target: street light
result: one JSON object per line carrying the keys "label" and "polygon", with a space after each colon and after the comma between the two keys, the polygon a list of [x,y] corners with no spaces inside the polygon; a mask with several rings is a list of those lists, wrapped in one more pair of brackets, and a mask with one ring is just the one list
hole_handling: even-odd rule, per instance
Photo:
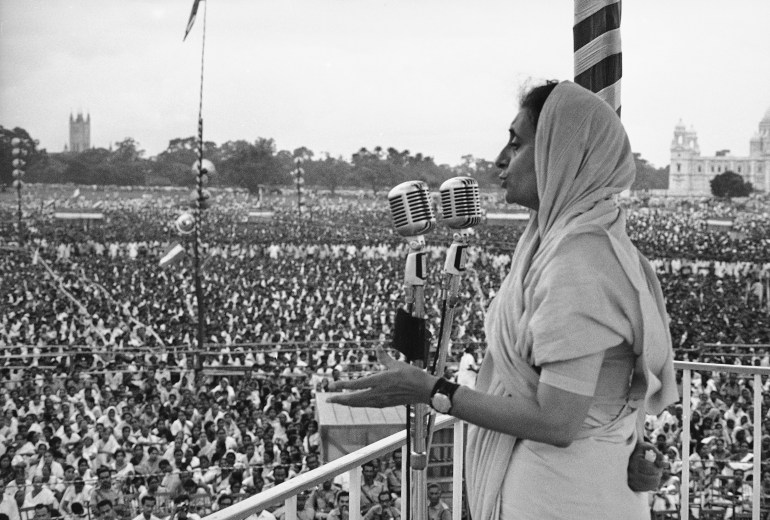
{"label": "street light", "polygon": [[303,179],[304,169],[301,167],[302,161],[300,158],[296,158],[295,162],[296,168],[292,171],[292,175],[296,176],[295,183],[296,181],[297,197],[297,203],[298,215],[301,216],[302,210],[301,211],[302,205],[301,197],[302,193],[302,186],[304,183],[304,177]]}
{"label": "street light", "polygon": [[22,189],[24,185],[22,179],[25,173],[26,159],[28,152],[26,148],[26,141],[15,136],[11,141],[12,149],[12,163],[13,169],[12,174],[14,179],[12,185],[17,190],[17,228],[19,245],[23,245],[24,235],[22,225]]}
{"label": "street light", "polygon": [[[211,197],[209,191],[204,189],[204,185],[208,184],[209,176],[216,173],[215,165],[209,160],[202,158],[202,147],[199,155],[200,159],[193,164],[192,170],[196,177],[196,189],[192,193],[192,198],[194,205],[193,247],[194,277],[196,296],[198,311],[197,315],[198,319],[198,350],[203,351],[205,343],[205,310],[204,293],[202,283],[200,255],[202,248],[202,211],[209,207]],[[195,366],[199,369],[200,361],[200,356],[195,362]]]}

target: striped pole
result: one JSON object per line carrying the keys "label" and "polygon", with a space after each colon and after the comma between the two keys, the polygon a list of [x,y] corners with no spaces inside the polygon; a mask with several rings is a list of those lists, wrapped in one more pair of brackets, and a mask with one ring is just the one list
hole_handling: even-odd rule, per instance
{"label": "striped pole", "polygon": [[574,9],[573,44],[574,48],[574,82],[595,93],[609,104],[620,117],[621,111],[621,96],[622,58],[620,33],[621,7],[621,0],[574,0]]}
{"label": "striped pole", "polygon": [[[203,29],[201,55],[201,66],[198,123],[198,157],[196,177],[195,221],[193,243],[194,277],[197,308],[197,350],[204,350],[206,329],[203,278],[201,271],[201,256],[203,252],[203,213],[204,207],[203,176],[213,173],[206,170],[203,157],[204,153],[203,124],[202,110],[203,106],[204,64],[206,33],[206,20],[207,2],[204,6]],[[193,359],[196,370],[201,368],[202,358],[196,354],[197,359]]]}

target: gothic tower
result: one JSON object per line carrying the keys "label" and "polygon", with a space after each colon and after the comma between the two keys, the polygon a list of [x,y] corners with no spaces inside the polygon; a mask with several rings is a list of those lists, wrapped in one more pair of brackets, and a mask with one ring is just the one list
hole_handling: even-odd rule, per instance
{"label": "gothic tower", "polygon": [[681,119],[675,128],[670,150],[671,150],[671,159],[669,175],[669,192],[672,194],[683,194],[690,193],[693,189],[694,174],[692,160],[700,155],[699,144],[698,146],[697,135],[694,129],[687,130]]}
{"label": "gothic tower", "polygon": [[79,112],[75,119],[70,113],[69,128],[70,142],[69,151],[74,152],[81,152],[90,149],[90,113],[84,119],[82,113]]}

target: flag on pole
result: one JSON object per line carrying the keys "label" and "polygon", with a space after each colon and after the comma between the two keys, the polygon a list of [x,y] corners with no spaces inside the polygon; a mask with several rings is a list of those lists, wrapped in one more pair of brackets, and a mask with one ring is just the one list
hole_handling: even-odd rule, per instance
{"label": "flag on pole", "polygon": [[161,267],[166,268],[182,260],[186,253],[184,247],[180,243],[176,242],[170,246],[161,258],[159,264]]}
{"label": "flag on pole", "polygon": [[188,22],[186,27],[185,34],[183,40],[184,41],[193,27],[196,17],[199,4],[201,0],[194,0],[194,1]]}

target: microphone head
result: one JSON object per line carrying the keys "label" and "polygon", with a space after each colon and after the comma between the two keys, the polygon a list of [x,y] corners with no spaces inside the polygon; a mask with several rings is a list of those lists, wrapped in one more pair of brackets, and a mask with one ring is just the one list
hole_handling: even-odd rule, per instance
{"label": "microphone head", "polygon": [[452,229],[461,229],[471,227],[481,223],[483,218],[481,210],[479,186],[477,181],[470,177],[456,177],[447,180],[440,187],[443,217],[443,221]]}
{"label": "microphone head", "polygon": [[389,191],[388,197],[392,218],[395,229],[400,235],[408,237],[422,235],[432,230],[436,224],[435,216],[430,201],[428,185],[422,181],[408,181],[398,185]]}

